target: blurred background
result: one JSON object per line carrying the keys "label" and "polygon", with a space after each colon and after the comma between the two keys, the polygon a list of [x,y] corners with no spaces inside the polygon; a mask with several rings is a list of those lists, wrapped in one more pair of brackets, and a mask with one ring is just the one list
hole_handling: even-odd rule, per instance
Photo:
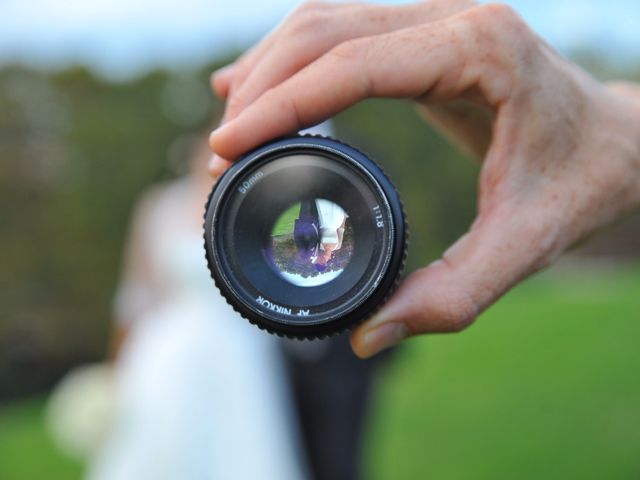
{"label": "blurred background", "polygon": [[[231,60],[275,26],[298,2],[291,0],[166,0],[93,0],[3,0],[0,4],[0,480],[82,479],[89,459],[65,452],[50,435],[48,397],[55,385],[74,367],[105,361],[112,344],[113,316],[112,301],[121,275],[123,251],[136,202],[148,186],[172,181],[187,172],[192,142],[223,108],[209,90],[209,73]],[[377,369],[362,429],[361,477],[373,479],[640,478],[640,217],[636,214],[568,255],[556,266],[524,283],[483,315],[473,328],[459,335],[413,339]],[[431,261],[467,229],[474,216],[478,166],[421,123],[410,103],[373,99],[334,118],[335,136],[366,149],[385,166],[404,198],[412,230],[409,270]],[[545,0],[533,2],[508,1],[551,44],[599,78],[640,80],[640,3],[633,0]]]}

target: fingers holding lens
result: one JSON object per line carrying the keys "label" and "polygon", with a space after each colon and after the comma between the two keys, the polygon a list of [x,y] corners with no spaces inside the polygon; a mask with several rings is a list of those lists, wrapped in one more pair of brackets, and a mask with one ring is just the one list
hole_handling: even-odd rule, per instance
{"label": "fingers holding lens", "polygon": [[268,34],[256,45],[243,54],[233,63],[213,72],[211,79],[212,86],[215,92],[222,98],[227,98],[234,91],[238,90],[256,65],[272,47],[275,41],[281,36],[282,32],[291,21],[292,18],[296,18],[309,12],[326,8],[328,4],[326,5],[319,2],[308,2],[303,4],[295,10]]}
{"label": "fingers holding lens", "polygon": [[[237,117],[212,135],[212,149],[225,158],[233,159],[245,151],[269,139],[321,122],[367,97],[418,98],[431,92],[434,85],[451,96],[472,86],[479,78],[474,75],[459,75],[473,59],[472,37],[464,34],[464,29],[454,19],[400,30],[388,34],[360,38],[342,43],[286,80],[261,95]],[[453,35],[459,35],[458,45],[452,46],[450,40]]]}
{"label": "fingers holding lens", "polygon": [[551,263],[559,253],[560,237],[548,215],[537,207],[508,202],[491,211],[483,213],[472,229],[444,254],[442,259],[411,274],[378,313],[355,330],[352,336],[352,348],[361,358],[369,357],[409,336],[425,333],[452,333],[461,331],[471,325],[477,316],[521,280]]}
{"label": "fingers holding lens", "polygon": [[[398,6],[381,6],[356,3],[352,4],[334,4],[312,3],[306,4],[295,11],[245,60],[241,60],[241,64],[236,70],[232,83],[226,90],[229,102],[225,116],[225,121],[233,119],[245,108],[266,91],[282,82],[342,42],[357,38],[391,32],[406,27],[440,20],[475,6],[474,2],[464,1],[438,1]],[[215,90],[224,90],[223,85]]]}

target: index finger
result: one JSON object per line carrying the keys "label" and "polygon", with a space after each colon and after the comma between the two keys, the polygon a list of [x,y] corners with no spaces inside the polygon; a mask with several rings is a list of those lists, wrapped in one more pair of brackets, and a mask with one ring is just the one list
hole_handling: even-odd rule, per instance
{"label": "index finger", "polygon": [[490,102],[496,104],[502,100],[503,93],[497,90],[505,82],[491,81],[495,75],[488,74],[492,64],[475,61],[483,44],[473,37],[482,30],[476,28],[466,12],[455,17],[431,24],[399,30],[393,33],[353,40],[341,44],[279,85],[267,91],[237,117],[212,133],[210,140],[211,147],[221,158],[234,159],[244,152],[270,139],[297,131],[327,119],[367,97],[426,98],[448,100],[477,85]]}

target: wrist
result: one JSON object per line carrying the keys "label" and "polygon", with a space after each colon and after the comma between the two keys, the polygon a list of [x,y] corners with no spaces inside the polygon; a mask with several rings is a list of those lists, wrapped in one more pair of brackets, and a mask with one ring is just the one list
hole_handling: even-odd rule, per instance
{"label": "wrist", "polygon": [[607,84],[607,89],[613,94],[619,105],[619,110],[621,119],[620,126],[624,126],[625,136],[629,137],[626,143],[627,148],[623,149],[625,156],[625,162],[628,167],[628,172],[629,178],[632,184],[633,192],[631,196],[631,210],[640,209],[640,85],[627,82],[611,82]]}

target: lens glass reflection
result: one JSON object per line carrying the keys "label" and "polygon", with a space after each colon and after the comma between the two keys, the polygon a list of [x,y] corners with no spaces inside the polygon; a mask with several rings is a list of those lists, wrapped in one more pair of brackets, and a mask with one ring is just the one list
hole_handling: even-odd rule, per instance
{"label": "lens glass reflection", "polygon": [[279,216],[271,231],[271,239],[270,260],[277,272],[289,282],[297,286],[310,287],[322,285],[338,277],[344,270],[353,255],[353,233],[349,216],[340,205],[325,199],[309,199],[294,204]]}

